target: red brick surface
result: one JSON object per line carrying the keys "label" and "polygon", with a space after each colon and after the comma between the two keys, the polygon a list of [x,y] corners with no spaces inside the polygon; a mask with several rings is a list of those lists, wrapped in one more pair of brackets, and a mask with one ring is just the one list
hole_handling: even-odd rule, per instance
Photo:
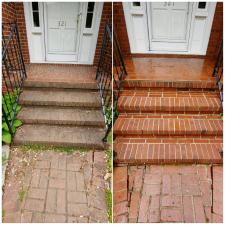
{"label": "red brick surface", "polygon": [[96,49],[95,54],[94,61],[94,65],[98,65],[99,60],[101,51],[102,44],[104,32],[104,28],[106,23],[112,23],[112,3],[110,2],[104,2],[103,10],[100,24],[98,36]]}
{"label": "red brick surface", "polygon": [[136,79],[132,80],[124,80],[123,83],[123,87],[125,88],[134,90],[135,89],[144,89],[144,90],[157,87],[160,88],[184,88],[190,88],[215,89],[216,87],[215,81],[209,80],[211,81],[204,81],[200,80],[190,81],[169,81],[157,80],[159,81],[151,80],[141,80]]}
{"label": "red brick surface", "polygon": [[162,164],[167,163],[165,164],[194,163],[222,163],[222,159],[220,153],[222,149],[222,143],[210,143],[204,142],[200,139],[194,139],[192,143],[182,142],[175,142],[177,140],[175,138],[174,140],[175,143],[126,143],[120,142],[115,145],[114,149],[117,154],[115,159],[117,163],[127,163],[136,165],[140,165],[144,163],[153,164]]}
{"label": "red brick surface", "polygon": [[114,127],[114,135],[137,135],[160,136],[183,136],[192,135],[197,136],[214,135],[214,136],[218,135],[222,135],[223,123],[221,119],[205,118],[201,118],[201,116],[192,118],[177,118],[172,117],[164,118],[156,118],[149,116],[151,118],[138,118],[132,117],[126,116],[128,117],[119,117],[116,121]]}
{"label": "red brick surface", "polygon": [[223,37],[223,2],[217,2],[216,9],[213,22],[212,28],[209,41],[208,47],[206,55],[209,56],[216,56],[218,52],[218,50],[220,46],[221,41]]}
{"label": "red brick surface", "polygon": [[127,167],[115,167],[113,173],[113,191],[114,189],[113,198],[113,208],[114,222],[117,223],[125,223],[127,222],[128,210],[128,194],[127,185],[128,183]]}
{"label": "red brick surface", "polygon": [[17,222],[30,223],[58,223],[62,222],[79,223],[95,223],[99,222],[108,223],[107,208],[105,193],[106,184],[104,178],[106,171],[106,156],[104,152],[92,151],[80,153],[76,151],[69,154],[61,152],[43,150],[39,149],[39,153],[32,150],[29,153],[20,147],[12,150],[9,167],[8,168],[6,182],[5,181],[3,196],[4,222],[9,223]]}
{"label": "red brick surface", "polygon": [[3,2],[2,5],[2,22],[5,23],[17,22],[20,40],[21,47],[24,60],[25,63],[29,63],[30,62],[28,46],[27,35],[26,30],[25,19],[23,3],[21,2]]}
{"label": "red brick surface", "polygon": [[117,37],[123,56],[127,56],[130,55],[130,48],[128,36],[127,32],[126,25],[123,8],[122,3],[123,2],[114,2],[113,5],[113,24]]}
{"label": "red brick surface", "polygon": [[[208,165],[181,165],[177,166],[173,165],[156,166],[152,165],[150,166],[140,166],[116,167],[114,170],[114,176],[116,176],[116,180],[123,180],[127,179],[128,183],[127,189],[128,195],[128,205],[125,206],[125,209],[121,207],[114,207],[114,222],[127,222],[131,223],[142,222],[148,223],[155,222],[171,222],[194,223],[205,223],[222,222],[222,211],[223,207],[222,202],[222,172],[223,168],[219,166],[212,167]],[[114,186],[114,193],[120,192],[118,188]],[[125,170],[129,172],[124,173]]]}

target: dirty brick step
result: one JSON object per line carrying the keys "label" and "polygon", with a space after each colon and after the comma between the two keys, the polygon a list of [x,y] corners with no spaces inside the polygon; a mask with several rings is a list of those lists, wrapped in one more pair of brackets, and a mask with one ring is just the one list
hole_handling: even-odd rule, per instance
{"label": "dirty brick step", "polygon": [[24,85],[25,88],[58,88],[75,89],[85,89],[89,90],[91,89],[95,90],[97,89],[97,85],[95,81],[91,82],[86,82],[76,81],[72,82],[64,81],[66,82],[54,80],[50,81],[45,81],[47,80],[42,81],[38,80],[32,80],[28,78],[25,82]]}
{"label": "dirty brick step", "polygon": [[207,118],[203,118],[200,116],[198,117],[197,115],[192,118],[179,118],[175,117],[165,118],[155,118],[150,116],[146,118],[131,117],[127,117],[119,116],[115,123],[114,128],[114,135],[122,135],[124,136],[129,135],[137,135],[160,136],[184,136],[188,135],[199,136],[217,136],[222,135],[223,131],[223,123],[221,119],[211,118],[213,119]]}
{"label": "dirty brick step", "polygon": [[104,127],[105,126],[104,119],[102,112],[99,110],[91,110],[75,108],[66,107],[62,108],[58,107],[50,107],[28,106],[24,106],[21,110],[18,115],[18,119],[22,120],[24,124],[37,124],[68,125],[75,126],[73,125],[86,126],[91,126]]}
{"label": "dirty brick step", "polygon": [[27,125],[25,124],[17,130],[16,134],[14,138],[14,145],[27,144],[41,144],[57,146],[61,146],[82,147],[91,149],[95,149],[104,150],[104,145],[102,139],[105,133],[104,129],[100,128],[81,127],[61,126],[63,125],[58,126],[44,125]]}
{"label": "dirty brick step", "polygon": [[182,139],[176,138],[168,140],[156,138],[157,139],[133,139],[131,138],[128,143],[128,140],[124,141],[117,141],[116,139],[116,144],[114,145],[114,149],[116,153],[115,161],[116,163],[139,164],[143,164],[147,163],[152,164],[157,164],[190,163],[215,163],[222,164],[223,161],[220,152],[223,148],[222,144],[222,140],[208,139]]}
{"label": "dirty brick step", "polygon": [[19,104],[24,105],[37,105],[41,106],[45,105],[52,106],[62,106],[79,107],[96,108],[100,108],[101,104],[100,97],[98,92],[88,92],[67,90],[65,91],[57,90],[51,91],[53,90],[24,90],[20,97],[19,102]]}
{"label": "dirty brick step", "polygon": [[203,112],[218,113],[223,111],[221,105],[219,97],[214,95],[208,96],[201,95],[189,96],[185,95],[177,97],[178,96],[170,96],[157,96],[149,95],[151,96],[126,95],[120,96],[118,103],[118,111],[121,112],[167,112],[174,113],[181,112],[179,113],[192,112]]}

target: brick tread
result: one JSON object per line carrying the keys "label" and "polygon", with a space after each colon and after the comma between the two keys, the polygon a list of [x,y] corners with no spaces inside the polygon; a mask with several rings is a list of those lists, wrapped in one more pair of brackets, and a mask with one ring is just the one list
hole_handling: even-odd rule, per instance
{"label": "brick tread", "polygon": [[41,125],[27,125],[25,124],[17,130],[16,134],[14,138],[14,145],[27,144],[42,144],[58,146],[84,147],[91,149],[100,149],[98,150],[104,149],[104,146],[102,140],[104,136],[105,130],[101,128],[79,127],[64,126],[60,125],[61,126]]}
{"label": "brick tread", "polygon": [[24,105],[37,105],[42,106],[40,105],[59,106],[83,107],[92,108],[99,108],[101,107],[101,103],[100,99],[99,94],[98,92],[93,92],[71,91],[69,90],[65,91],[53,90],[55,91],[47,90],[24,90],[20,97],[19,102],[19,104]]}
{"label": "brick tread", "polygon": [[222,111],[222,107],[220,101],[218,97],[209,95],[209,96],[204,95],[186,96],[180,97],[182,96],[176,97],[178,96],[169,97],[163,96],[165,97],[153,96],[128,95],[119,97],[118,106],[118,111],[121,112],[175,112],[203,112],[217,113]]}
{"label": "brick tread", "polygon": [[186,163],[190,164],[195,163],[215,163],[222,164],[223,160],[219,152],[222,150],[222,139],[220,143],[209,143],[205,142],[185,143],[180,142],[178,138],[176,143],[144,143],[146,142],[138,143],[134,143],[120,142],[115,145],[114,149],[116,153],[116,157],[115,161],[116,163],[139,164],[146,164],[144,163],[153,164],[173,164]]}
{"label": "brick tread", "polygon": [[81,125],[92,126],[103,127],[105,126],[104,119],[102,112],[99,110],[88,110],[75,108],[71,108],[65,107],[66,108],[54,107],[36,107],[24,106],[21,110],[18,115],[18,119],[22,120],[24,124],[37,124],[66,125]]}
{"label": "brick tread", "polygon": [[152,118],[125,118],[119,116],[115,123],[114,128],[114,134],[119,135],[148,135],[157,136],[161,135],[172,136],[178,136],[195,135],[199,136],[214,135],[222,135],[223,131],[223,124],[222,120],[218,119],[204,119],[196,117],[197,118],[187,118],[183,119],[171,118],[166,119]]}

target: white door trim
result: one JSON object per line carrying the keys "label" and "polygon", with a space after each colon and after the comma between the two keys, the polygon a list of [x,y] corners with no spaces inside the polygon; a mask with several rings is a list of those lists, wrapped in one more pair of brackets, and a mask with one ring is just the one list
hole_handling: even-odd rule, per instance
{"label": "white door trim", "polygon": [[[196,2],[193,3],[192,13],[191,20],[191,27],[189,37],[189,42],[188,51],[182,51],[184,52],[176,51],[170,51],[172,52],[164,51],[150,51],[149,44],[150,32],[147,28],[142,32],[142,37],[138,36],[135,40],[134,24],[133,20],[134,22],[135,17],[139,17],[139,21],[140,26],[144,26],[149,23],[149,20],[147,11],[149,7],[147,7],[147,3],[141,1],[141,5],[138,7],[133,7],[131,2],[123,2],[123,6],[126,24],[128,35],[131,51],[131,53],[158,54],[181,54],[205,55],[207,50],[209,40],[216,6],[216,2],[207,2],[206,9],[202,10],[198,9],[198,3]],[[204,21],[204,28],[203,26],[200,34],[198,36],[198,27],[201,19],[205,20]],[[139,39],[145,42],[140,45]],[[142,23],[140,18],[142,15]]]}
{"label": "white door trim", "polygon": [[78,42],[79,42],[78,57],[78,61],[74,62],[46,61],[45,50],[45,36],[44,11],[43,2],[38,2],[40,11],[39,18],[40,16],[40,26],[38,29],[33,27],[32,22],[33,21],[31,11],[31,2],[24,2],[24,10],[26,27],[30,60],[31,63],[55,63],[60,64],[58,63],[69,64],[85,64],[92,65],[94,60],[95,53],[97,42],[98,35],[100,24],[103,8],[103,2],[95,2],[94,14],[93,19],[93,27],[90,29],[85,27],[86,14],[87,10],[87,6],[88,2],[81,2],[81,9],[82,13],[81,18],[82,16],[80,27],[80,35]]}

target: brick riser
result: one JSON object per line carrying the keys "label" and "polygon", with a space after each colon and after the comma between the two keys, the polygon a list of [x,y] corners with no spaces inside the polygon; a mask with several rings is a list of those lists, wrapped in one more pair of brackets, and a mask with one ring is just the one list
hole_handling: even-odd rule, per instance
{"label": "brick riser", "polygon": [[[220,152],[222,148],[223,123],[220,115],[222,109],[218,94],[211,82],[180,82],[173,83],[169,82],[141,81],[124,81],[120,97],[118,103],[118,108],[119,116],[114,125],[114,135],[115,139],[114,150],[116,154],[115,161],[117,163],[134,165],[149,164],[179,164],[185,163],[189,164],[196,163],[222,163],[222,158]],[[185,90],[183,88],[191,88]]]}
{"label": "brick riser", "polygon": [[135,135],[142,136],[146,135],[151,136],[186,136],[190,135],[197,136],[221,136],[223,133],[223,125],[221,120],[217,119],[198,119],[188,118],[184,119],[176,118],[161,119],[155,118],[124,118],[122,117],[117,120],[114,127],[114,135],[120,135],[124,136],[129,135]]}
{"label": "brick riser", "polygon": [[122,84],[123,89],[125,89],[130,90],[128,89],[136,90],[152,88],[182,88],[201,89],[216,89],[217,87],[215,81],[163,81],[157,80],[153,81],[145,80],[124,80]]}
{"label": "brick riser", "polygon": [[151,96],[125,95],[127,96],[122,95],[118,102],[118,112],[137,113],[150,113],[155,112],[160,113],[158,112],[165,113],[181,113],[185,114],[189,113],[208,113],[213,114],[222,112],[222,107],[219,99],[217,96],[211,97],[213,96],[198,96],[172,97],[174,96],[169,97],[165,96],[165,97],[158,96],[154,97],[155,96]]}
{"label": "brick riser", "polygon": [[198,138],[194,137],[171,138],[167,137],[168,138],[143,138],[145,137],[139,138],[138,137],[132,138],[121,138],[121,137],[115,140],[114,149],[116,149],[116,163],[140,164],[147,163],[153,164],[157,164],[192,163],[222,163],[222,159],[220,153],[222,149],[222,138],[220,137],[217,138],[213,137]]}

